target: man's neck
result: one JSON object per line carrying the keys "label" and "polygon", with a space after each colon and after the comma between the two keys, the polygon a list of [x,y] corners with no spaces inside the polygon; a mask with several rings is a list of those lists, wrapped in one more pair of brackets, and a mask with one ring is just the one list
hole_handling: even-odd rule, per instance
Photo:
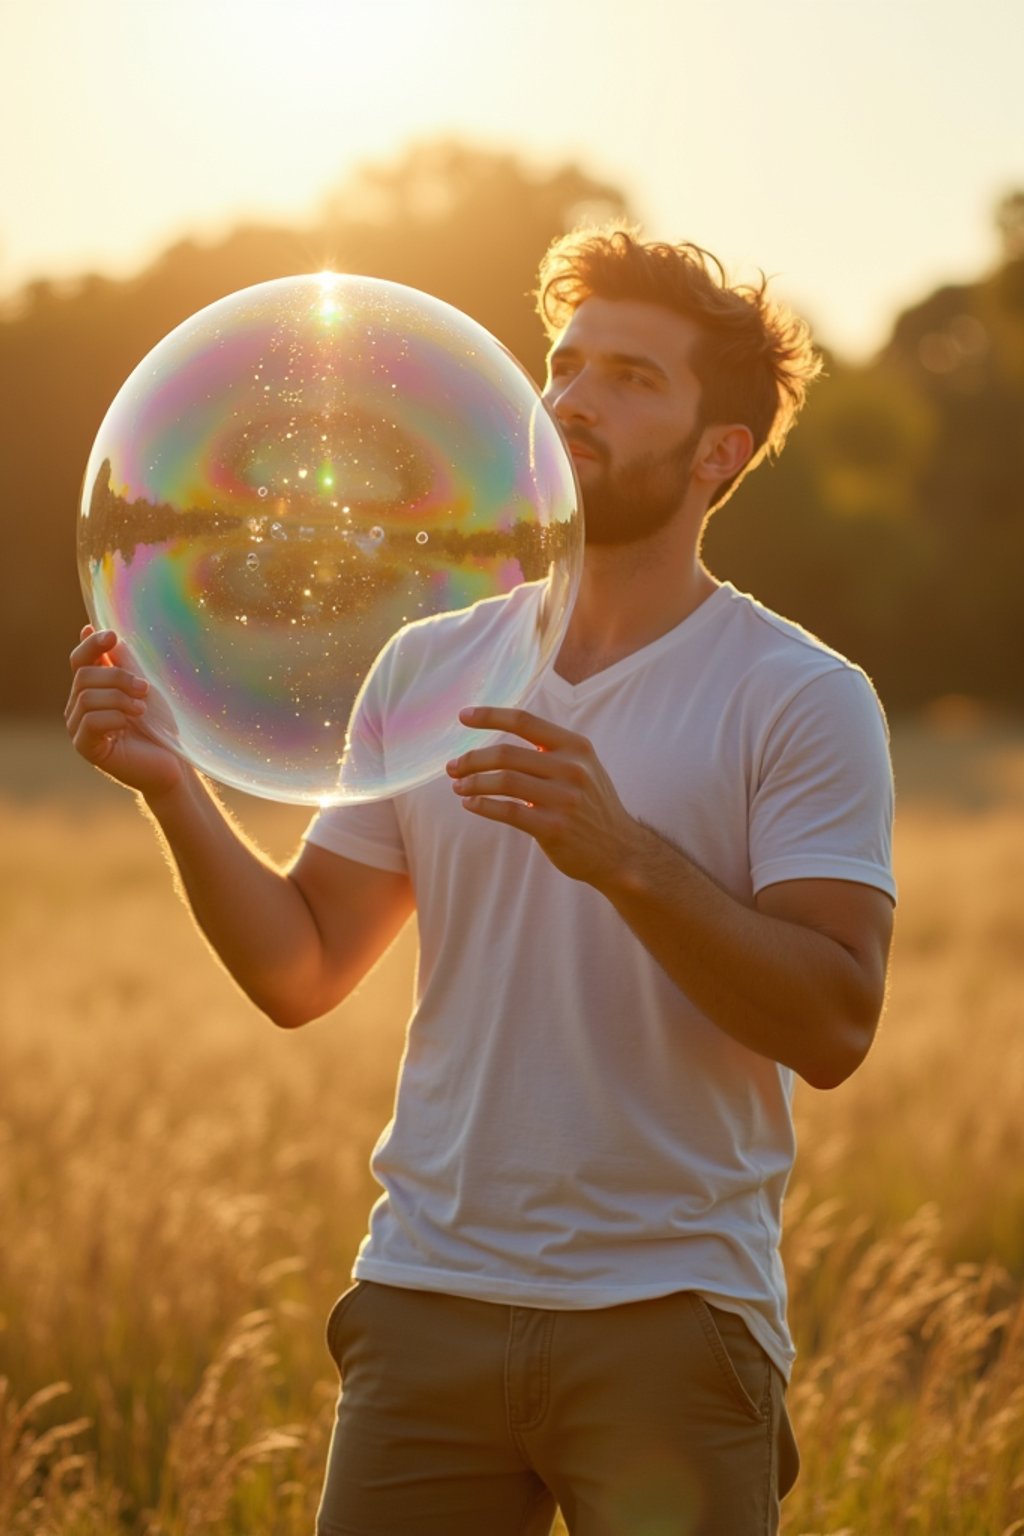
{"label": "man's neck", "polygon": [[669,541],[655,538],[636,545],[588,547],[580,588],[563,644],[555,664],[555,672],[569,683],[578,683],[647,646],[684,621],[719,585],[700,561],[692,543],[685,551],[667,546]]}

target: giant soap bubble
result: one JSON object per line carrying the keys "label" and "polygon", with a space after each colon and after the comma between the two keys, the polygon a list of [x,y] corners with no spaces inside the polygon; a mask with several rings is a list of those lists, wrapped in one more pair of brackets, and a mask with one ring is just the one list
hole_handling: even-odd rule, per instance
{"label": "giant soap bubble", "polygon": [[364,277],[322,274],[275,280],[237,292],[196,314],[161,341],[124,383],[101,425],[86,470],[79,524],[79,567],[90,620],[122,637],[121,659],[151,683],[145,727],[217,781],[266,798],[308,804],[370,799],[406,790],[439,772],[447,758],[484,738],[458,724],[458,709],[470,703],[516,704],[555,652],[563,635],[580,574],[582,531],[575,471],[558,429],[528,375],[488,332],[451,306],[406,286]]}

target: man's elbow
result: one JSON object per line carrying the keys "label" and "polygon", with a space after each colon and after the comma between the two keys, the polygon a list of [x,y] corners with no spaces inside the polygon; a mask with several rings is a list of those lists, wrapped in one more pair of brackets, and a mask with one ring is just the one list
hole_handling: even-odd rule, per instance
{"label": "man's elbow", "polygon": [[331,1004],[323,1005],[304,996],[297,998],[289,996],[256,996],[250,993],[250,999],[255,1005],[276,1028],[287,1031],[296,1030],[322,1017],[330,1010]]}
{"label": "man's elbow", "polygon": [[819,1090],[830,1090],[838,1087],[852,1076],[867,1057],[877,1031],[881,1009],[874,1008],[853,1018],[847,1017],[833,1024],[832,1028],[823,1032],[822,1043],[824,1047],[799,1070],[809,1085]]}
{"label": "man's elbow", "polygon": [[280,1009],[273,1009],[264,1007],[262,1011],[274,1026],[285,1031],[292,1031],[303,1027],[321,1015],[305,1010],[300,1011]]}
{"label": "man's elbow", "polygon": [[863,1059],[863,1055],[855,1058],[845,1057],[841,1058],[837,1055],[824,1061],[816,1062],[805,1069],[801,1074],[810,1087],[821,1091],[835,1089],[852,1076]]}

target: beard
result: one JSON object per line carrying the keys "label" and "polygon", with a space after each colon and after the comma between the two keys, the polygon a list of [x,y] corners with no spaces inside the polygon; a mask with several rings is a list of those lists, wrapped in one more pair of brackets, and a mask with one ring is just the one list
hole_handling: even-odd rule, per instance
{"label": "beard", "polygon": [[604,466],[604,473],[595,476],[583,493],[585,543],[596,546],[621,546],[646,540],[665,527],[679,510],[689,485],[695,452],[703,428],[696,426],[684,440],[665,454],[645,454],[615,469],[610,469],[601,447],[577,431],[571,436],[598,456],[594,469]]}

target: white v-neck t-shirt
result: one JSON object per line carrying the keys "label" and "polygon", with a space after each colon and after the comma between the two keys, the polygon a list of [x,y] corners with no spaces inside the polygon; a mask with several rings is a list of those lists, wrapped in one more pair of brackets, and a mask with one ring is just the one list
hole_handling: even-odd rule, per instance
{"label": "white v-neck t-shirt", "polygon": [[[692,1004],[599,892],[558,872],[527,834],[468,815],[444,775],[390,800],[328,809],[315,816],[305,837],[347,858],[409,874],[415,893],[420,943],[416,991],[392,1119],[378,1142],[370,1166],[383,1188],[353,1270],[356,1278],[497,1302],[558,1309],[606,1307],[689,1289],[742,1318],[787,1378],[793,1358],[779,1245],[782,1200],[795,1149],[791,1112],[793,1072],[737,1043]],[[892,783],[885,721],[868,677],[834,651],[725,583],[669,634],[574,686],[548,668],[523,704],[527,709],[590,738],[626,809],[683,850],[741,903],[780,880],[830,878],[865,883],[896,897],[891,870]],[[429,621],[423,641],[437,658],[473,633],[464,616]],[[376,693],[385,748],[387,678]],[[495,608],[480,605],[485,627],[495,622]]]}

